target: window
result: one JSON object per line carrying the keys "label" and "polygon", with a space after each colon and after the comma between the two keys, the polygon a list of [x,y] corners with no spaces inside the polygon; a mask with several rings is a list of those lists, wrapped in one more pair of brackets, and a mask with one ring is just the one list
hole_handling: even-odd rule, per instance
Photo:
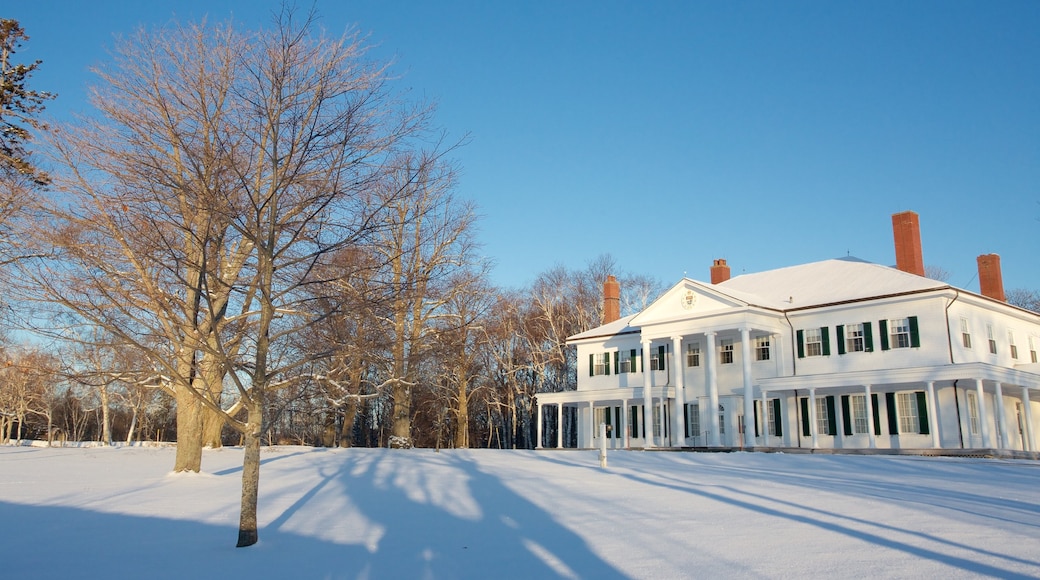
{"label": "window", "polygon": [[617,360],[616,373],[636,373],[637,349],[630,349],[627,353],[621,352],[617,353]]}
{"label": "window", "polygon": [[779,418],[778,415],[779,399],[773,399],[767,406],[767,413],[768,429],[767,434],[775,436],[779,436],[780,434],[777,430],[777,422]]}
{"label": "window", "polygon": [[663,345],[652,351],[651,356],[651,370],[655,370],[662,371],[666,370],[665,354],[665,346]]}
{"label": "window", "polygon": [[967,398],[969,421],[969,427],[971,435],[977,435],[979,432],[979,419],[976,393],[968,391],[967,394]]}
{"label": "window", "polygon": [[754,344],[755,350],[755,361],[766,361],[770,359],[770,337],[768,336],[756,337]]}
{"label": "window", "polygon": [[971,348],[971,337],[967,318],[960,318],[960,326],[962,339],[962,343],[965,348]]}
{"label": "window", "polygon": [[819,397],[815,399],[816,415],[816,427],[817,433],[832,435],[828,426],[831,424],[831,418],[829,414],[829,409],[828,402],[826,397]]}
{"label": "window", "polygon": [[896,395],[898,416],[899,420],[899,433],[917,433],[921,432],[919,419],[918,406],[918,401],[915,393],[897,393]]}
{"label": "window", "polygon": [[701,352],[699,343],[689,343],[687,346],[687,367],[696,367],[700,366],[700,356]]}
{"label": "window", "polygon": [[720,435],[725,435],[725,414],[723,405],[719,405],[719,431]]}
{"label": "window", "polygon": [[992,324],[987,324],[987,336],[989,345],[989,349],[991,354],[997,354],[997,349]]}
{"label": "window", "polygon": [[864,335],[864,326],[861,322],[857,324],[850,324],[845,326],[845,346],[846,352],[862,352],[865,350]]}
{"label": "window", "polygon": [[910,337],[910,331],[909,320],[905,318],[903,319],[895,319],[889,320],[890,338],[889,337],[891,348],[908,348],[911,346]]}
{"label": "window", "polygon": [[732,340],[722,340],[720,350],[720,364],[732,364],[734,361],[734,346]]}
{"label": "window", "polygon": [[1028,336],[1028,345],[1030,353],[1030,358],[1032,363],[1038,363],[1037,352],[1035,346],[1035,340],[1033,336]]}
{"label": "window", "polygon": [[1014,334],[1012,330],[1008,330],[1008,340],[1010,348],[1011,357],[1014,359],[1018,359],[1018,353],[1017,346],[1015,342]]}
{"label": "window", "polygon": [[867,434],[869,426],[867,412],[866,395],[851,395],[849,399],[851,410],[850,415],[852,431],[855,434]]}
{"label": "window", "polygon": [[822,349],[822,340],[821,329],[809,329],[805,331],[805,356],[820,356],[823,354]]}
{"label": "window", "polygon": [[700,426],[699,405],[695,403],[695,404],[687,404],[687,430],[688,436],[694,437],[698,437],[702,435]]}
{"label": "window", "polygon": [[590,376],[604,375],[609,374],[609,353],[604,353],[600,354],[590,354]]}

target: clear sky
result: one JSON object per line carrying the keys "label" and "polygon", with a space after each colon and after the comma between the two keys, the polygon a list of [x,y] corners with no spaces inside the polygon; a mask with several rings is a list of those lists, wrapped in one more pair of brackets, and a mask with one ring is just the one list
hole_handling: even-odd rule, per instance
{"label": "clear sky", "polygon": [[[352,26],[369,35],[379,58],[395,58],[400,86],[439,104],[438,122],[454,136],[470,135],[470,142],[455,155],[463,171],[458,193],[480,205],[483,252],[496,263],[494,283],[519,288],[556,263],[579,269],[601,254],[613,254],[623,271],[653,276],[670,285],[685,276],[708,281],[712,259],[726,258],[735,275],[848,255],[887,265],[895,264],[890,215],[908,209],[920,213],[924,263],[947,270],[951,284],[977,292],[976,255],[1000,253],[1006,288],[1040,289],[1040,1],[708,2],[684,1],[315,1],[323,26],[336,34]],[[36,89],[60,93],[47,109],[56,117],[87,108],[84,87],[93,80],[88,67],[104,60],[114,35],[179,18],[234,19],[249,27],[268,23],[281,2],[270,0],[6,1],[0,16],[19,19],[31,38],[20,58],[45,61],[32,80]]]}

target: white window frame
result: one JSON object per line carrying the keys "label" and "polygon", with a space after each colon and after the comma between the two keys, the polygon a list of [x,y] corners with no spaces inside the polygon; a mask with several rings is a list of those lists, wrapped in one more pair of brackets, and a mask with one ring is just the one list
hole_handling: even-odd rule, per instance
{"label": "white window frame", "polygon": [[619,350],[617,354],[618,358],[618,374],[634,372],[633,365],[633,361],[631,355],[622,356],[622,352]]}
{"label": "white window frame", "polygon": [[724,339],[720,341],[720,354],[719,358],[720,364],[733,364],[734,360],[734,343],[732,339]]}
{"label": "white window frame", "polygon": [[1033,364],[1038,362],[1037,352],[1035,346],[1035,338],[1031,334],[1028,338],[1028,345],[1030,353],[1030,359]]}
{"label": "white window frame", "polygon": [[866,401],[866,395],[862,394],[852,394],[849,399],[851,425],[853,434],[869,434],[869,429],[868,409]]}
{"label": "white window frame", "polygon": [[687,344],[687,367],[700,367],[700,344],[696,342]]}
{"label": "white window frame", "polygon": [[847,353],[858,352],[865,352],[865,336],[863,323],[855,323],[851,324],[846,324],[844,328],[845,334],[845,349]]}
{"label": "white window frame", "polygon": [[987,337],[989,346],[990,354],[997,354],[997,349],[996,342],[994,336],[993,324],[987,324]]}
{"label": "white window frame", "polygon": [[962,317],[960,320],[960,326],[962,338],[962,343],[964,348],[970,349],[972,347],[971,342],[971,336],[969,328],[969,323],[967,318]]}
{"label": "white window frame", "polygon": [[819,434],[826,434],[833,435],[832,433],[828,433],[829,429],[830,419],[828,412],[826,397],[815,397],[816,415],[816,432]]}
{"label": "white window frame", "polygon": [[777,418],[775,413],[776,407],[773,401],[776,399],[769,399],[766,404],[767,408],[766,412],[768,425],[767,428],[767,433],[773,436],[777,436],[776,429],[776,422]]}
{"label": "white window frame", "polygon": [[688,404],[687,417],[687,429],[691,437],[701,437],[701,432],[699,410],[699,403]]}
{"label": "white window frame", "polygon": [[908,317],[899,319],[891,319],[888,321],[889,333],[889,339],[890,348],[894,349],[901,348],[910,348],[911,344],[910,335],[910,326]]}
{"label": "white window frame", "polygon": [[770,354],[771,340],[769,335],[756,337],[754,340],[755,360],[758,361],[766,361],[770,360]]}
{"label": "white window frame", "polygon": [[898,392],[896,396],[897,413],[899,425],[899,433],[921,433],[917,402],[917,394],[913,392]]}
{"label": "white window frame", "polygon": [[1008,329],[1008,339],[1010,350],[1011,358],[1018,360],[1018,350],[1015,341],[1014,331],[1012,329]]}
{"label": "white window frame", "polygon": [[595,376],[606,375],[609,364],[609,353],[594,353],[594,358],[593,373]]}
{"label": "white window frame", "polygon": [[659,371],[664,370],[662,362],[664,362],[661,357],[658,349],[652,349],[651,353],[650,362],[650,371]]}
{"label": "white window frame", "polygon": [[967,398],[968,416],[969,430],[971,435],[978,435],[979,431],[979,418],[977,397],[975,392],[967,391]]}
{"label": "white window frame", "polygon": [[820,328],[814,328],[812,329],[805,329],[803,336],[805,343],[804,347],[805,357],[822,356],[823,352],[822,347],[822,332]]}

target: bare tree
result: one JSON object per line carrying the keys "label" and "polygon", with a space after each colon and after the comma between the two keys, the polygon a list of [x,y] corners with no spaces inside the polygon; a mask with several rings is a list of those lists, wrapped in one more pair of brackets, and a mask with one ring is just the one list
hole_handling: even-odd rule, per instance
{"label": "bare tree", "polygon": [[1009,304],[1035,312],[1040,312],[1040,291],[1017,288],[1006,291],[1006,299]]}
{"label": "bare tree", "polygon": [[45,129],[38,116],[44,109],[44,101],[55,98],[54,94],[30,89],[28,85],[29,78],[42,62],[38,60],[28,65],[14,63],[14,56],[29,37],[18,21],[11,19],[0,19],[0,174],[5,182],[23,183],[27,180],[36,185],[45,185],[49,178],[32,160],[28,145],[33,138],[33,132]]}

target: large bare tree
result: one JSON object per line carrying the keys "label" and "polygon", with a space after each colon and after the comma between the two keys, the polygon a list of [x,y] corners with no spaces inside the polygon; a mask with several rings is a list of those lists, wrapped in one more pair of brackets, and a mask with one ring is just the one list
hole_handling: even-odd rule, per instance
{"label": "large bare tree", "polygon": [[[424,136],[431,109],[399,102],[388,88],[386,67],[369,61],[356,33],[337,39],[324,36],[309,17],[301,23],[286,9],[271,30],[243,34],[231,25],[190,24],[140,32],[118,45],[114,65],[104,70],[94,101],[101,117],[62,132],[55,144],[58,166],[47,210],[51,220],[43,237],[52,255],[26,265],[26,282],[60,308],[68,324],[96,325],[140,351],[176,394],[178,409],[178,469],[200,469],[203,409],[208,409],[241,434],[245,442],[239,546],[253,545],[258,539],[256,514],[260,440],[270,427],[277,393],[310,381],[313,362],[333,353],[306,349],[299,337],[339,308],[334,302],[316,300],[309,288],[323,283],[324,264],[345,247],[366,244],[383,224],[373,216],[395,201],[396,189],[375,186],[386,183],[390,162]],[[224,409],[215,397],[229,380],[238,401]]]}

